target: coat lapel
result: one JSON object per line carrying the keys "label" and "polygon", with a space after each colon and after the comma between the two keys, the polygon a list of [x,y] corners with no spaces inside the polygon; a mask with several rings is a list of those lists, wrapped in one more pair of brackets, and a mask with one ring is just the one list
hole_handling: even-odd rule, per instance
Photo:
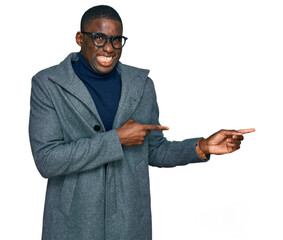
{"label": "coat lapel", "polygon": [[115,118],[113,124],[113,129],[119,128],[123,124],[132,117],[133,114],[138,105],[139,102],[143,94],[144,89],[149,70],[140,69],[123,64],[119,62],[117,66],[117,70],[121,77],[122,87],[120,100]]}
{"label": "coat lapel", "polygon": [[86,107],[93,113],[100,123],[100,125],[104,127],[103,123],[99,115],[98,111],[92,98],[89,92],[83,83],[77,76],[74,71],[72,65],[72,61],[76,61],[79,60],[78,54],[76,53],[71,53],[65,60],[61,62],[53,73],[49,76],[50,80],[51,80],[62,87],[71,94],[85,104]]}

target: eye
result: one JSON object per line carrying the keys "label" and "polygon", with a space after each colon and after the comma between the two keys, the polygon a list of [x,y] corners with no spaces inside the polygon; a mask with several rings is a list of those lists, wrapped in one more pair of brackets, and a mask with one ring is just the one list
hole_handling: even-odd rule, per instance
{"label": "eye", "polygon": [[117,42],[122,42],[122,36],[115,36],[113,39],[113,43],[114,41]]}
{"label": "eye", "polygon": [[112,41],[113,47],[117,49],[121,49],[124,45],[126,40],[126,38],[120,35],[116,35],[118,36],[113,37]]}
{"label": "eye", "polygon": [[101,44],[105,42],[106,38],[104,34],[103,34],[97,33],[99,34],[95,34],[93,37],[94,42],[97,44]]}

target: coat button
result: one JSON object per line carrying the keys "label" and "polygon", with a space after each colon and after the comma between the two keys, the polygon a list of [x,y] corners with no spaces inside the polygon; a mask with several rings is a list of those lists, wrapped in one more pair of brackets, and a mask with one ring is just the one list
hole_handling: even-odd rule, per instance
{"label": "coat button", "polygon": [[100,131],[101,127],[99,125],[95,125],[94,128],[95,131]]}

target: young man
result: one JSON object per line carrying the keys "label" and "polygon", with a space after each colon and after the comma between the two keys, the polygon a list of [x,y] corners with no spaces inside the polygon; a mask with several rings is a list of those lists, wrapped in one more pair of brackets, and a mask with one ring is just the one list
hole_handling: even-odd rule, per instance
{"label": "young man", "polygon": [[158,119],[158,107],[153,82],[148,76],[149,71],[125,65],[119,62],[127,38],[123,36],[123,27],[121,19],[116,11],[108,6],[97,6],[86,11],[81,20],[81,31],[76,34],[76,40],[81,49],[80,53],[72,53],[58,65],[44,70],[35,75],[32,82],[30,122],[30,138],[32,150],[36,165],[43,177],[48,178],[44,215],[42,239],[59,240],[97,239],[118,240],[144,240],[151,239],[151,220],[148,166],[169,167],[207,161],[210,155],[229,153],[239,149],[244,133],[255,131],[251,129],[234,131],[222,130],[205,139],[188,139],[181,142],[169,142],[163,136],[162,131],[169,128],[160,125]]}

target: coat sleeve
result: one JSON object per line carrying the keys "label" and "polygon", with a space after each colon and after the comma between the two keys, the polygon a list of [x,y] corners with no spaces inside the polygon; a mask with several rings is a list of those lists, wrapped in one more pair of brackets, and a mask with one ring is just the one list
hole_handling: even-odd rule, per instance
{"label": "coat sleeve", "polygon": [[64,139],[60,121],[53,105],[43,83],[34,76],[32,83],[30,109],[29,132],[30,142],[33,156],[37,167],[41,175],[46,178],[89,170],[99,167],[110,162],[122,159],[124,156],[118,135],[115,129],[107,132],[90,135],[92,137],[84,138],[71,142],[65,142]]}
{"label": "coat sleeve", "polygon": [[[172,167],[180,165],[185,165],[190,163],[205,162],[209,160],[209,156],[204,160],[200,157],[196,151],[196,143],[201,138],[196,138],[188,139],[181,141],[168,141],[163,135],[162,131],[151,131],[149,135],[149,165],[160,167]],[[156,95],[153,83],[150,79],[149,84],[151,87],[151,91],[153,107],[152,116],[152,124],[160,125],[159,120],[159,110],[157,102]]]}

